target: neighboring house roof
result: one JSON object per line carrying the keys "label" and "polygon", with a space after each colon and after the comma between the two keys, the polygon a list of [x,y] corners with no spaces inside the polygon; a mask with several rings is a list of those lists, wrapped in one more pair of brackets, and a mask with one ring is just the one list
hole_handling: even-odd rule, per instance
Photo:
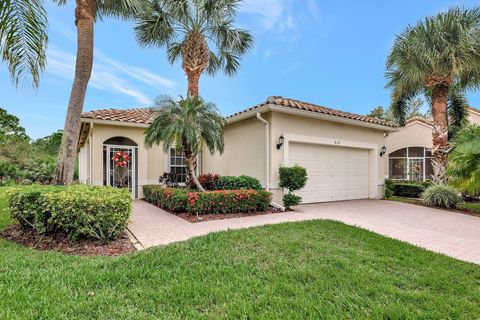
{"label": "neighboring house roof", "polygon": [[411,118],[406,121],[406,125],[416,122],[419,122],[425,124],[432,127],[433,123],[432,119],[428,118],[425,118],[420,116],[416,116]]}
{"label": "neighboring house roof", "polygon": [[[406,125],[411,124],[417,122],[419,122],[429,126],[433,126],[433,119],[431,118],[427,118],[420,116],[416,116],[411,118],[406,121]],[[480,114],[480,110],[469,106],[467,107],[471,112],[475,113]]]}
{"label": "neighboring house roof", "polygon": [[154,118],[154,113],[151,109],[147,108],[138,108],[134,109],[107,109],[97,110],[86,112],[82,114],[82,118],[89,119],[124,122],[129,123],[148,124],[152,122]]}
{"label": "neighboring house roof", "polygon": [[351,113],[329,108],[293,99],[281,97],[282,96],[270,96],[266,101],[262,103],[234,114],[226,118],[228,119],[232,119],[248,112],[256,110],[268,105],[272,105],[297,110],[301,110],[319,114],[321,114],[339,117],[354,120],[380,125],[394,128],[398,127],[396,124],[391,122],[372,117]]}

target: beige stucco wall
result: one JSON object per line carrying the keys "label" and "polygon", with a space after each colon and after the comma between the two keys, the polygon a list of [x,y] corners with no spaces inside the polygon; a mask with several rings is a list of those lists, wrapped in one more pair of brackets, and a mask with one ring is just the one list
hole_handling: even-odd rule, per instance
{"label": "beige stucco wall", "polygon": [[388,155],[393,152],[400,149],[408,147],[419,147],[432,148],[432,128],[426,124],[419,122],[414,122],[402,128],[399,131],[391,133],[386,137],[385,141],[385,145],[387,149],[386,154],[383,158],[384,166],[384,175],[386,179],[388,176]]}
{"label": "beige stucco wall", "polygon": [[474,111],[475,110],[470,110],[469,115],[469,119],[471,123],[476,124],[480,124],[480,112]]}
{"label": "beige stucco wall", "polygon": [[[143,132],[146,128],[99,124],[94,124],[91,135],[79,152],[81,171],[80,182],[96,185],[103,185],[103,142],[114,137],[122,137],[129,138],[137,144],[138,148],[138,155],[137,159],[138,167],[138,193],[139,197],[143,197],[142,186],[146,184],[157,183],[160,176],[165,170],[167,157],[160,146],[154,146],[151,148],[145,148]],[[92,144],[91,148],[92,156],[91,160],[92,164],[92,168],[90,169],[89,161],[90,143]]]}
{"label": "beige stucco wall", "polygon": [[233,124],[227,125],[224,130],[225,147],[222,156],[217,152],[212,156],[206,147],[207,146],[203,146],[202,158],[201,160],[202,172],[217,173],[221,175],[234,175],[238,176],[243,174],[255,177],[265,186],[265,125],[254,117]]}
{"label": "beige stucco wall", "polygon": [[[351,142],[355,143],[372,144],[377,145],[377,151],[370,150],[372,159],[376,159],[378,164],[377,173],[377,180],[375,184],[378,188],[374,192],[377,198],[383,196],[383,182],[384,162],[380,158],[377,152],[385,144],[384,134],[383,130],[372,129],[305,117],[282,113],[275,112],[271,114],[271,157],[270,161],[271,173],[271,190],[274,194],[274,201],[280,204],[283,190],[278,187],[279,179],[278,168],[284,164],[284,147],[277,151],[276,146],[279,136],[283,134],[286,138],[289,135],[298,135],[306,137],[321,138],[325,138],[328,144],[328,140],[337,141],[337,145],[347,144]],[[371,161],[371,171],[374,167],[374,161]]]}

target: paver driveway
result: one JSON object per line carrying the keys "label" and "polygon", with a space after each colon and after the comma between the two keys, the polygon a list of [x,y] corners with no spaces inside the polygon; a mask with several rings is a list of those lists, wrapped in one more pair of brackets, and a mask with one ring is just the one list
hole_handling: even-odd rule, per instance
{"label": "paver driveway", "polygon": [[166,212],[141,200],[135,200],[134,205],[134,211],[129,228],[143,248],[185,240],[212,232],[231,229],[235,229],[294,221],[298,221],[318,219],[329,219],[364,228],[383,235],[411,243],[433,251],[442,253],[462,260],[480,264],[480,218],[458,213],[391,201],[369,200],[348,201],[303,205],[297,207],[296,211],[283,213],[203,222],[193,224]]}

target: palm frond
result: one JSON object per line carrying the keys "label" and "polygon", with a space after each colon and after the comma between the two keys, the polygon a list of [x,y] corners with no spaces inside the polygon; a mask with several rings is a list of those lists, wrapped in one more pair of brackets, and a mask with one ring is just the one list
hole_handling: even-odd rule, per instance
{"label": "palm frond", "polygon": [[163,148],[166,152],[174,144],[180,151],[186,144],[191,151],[196,154],[200,151],[204,142],[211,153],[218,151],[222,153],[224,148],[223,129],[225,122],[224,118],[220,114],[216,105],[212,103],[204,102],[201,98],[189,97],[179,102],[168,96],[160,96],[155,100],[155,105],[152,109],[156,114],[155,118],[150,126],[145,130],[145,144],[150,147],[155,144],[163,143]]}
{"label": "palm frond", "polygon": [[468,114],[468,104],[465,93],[458,85],[455,85],[450,88],[449,92],[447,108],[448,112],[449,120],[449,139],[454,138],[456,134],[461,128],[465,127],[469,123]]}
{"label": "palm frond", "polygon": [[149,5],[149,1],[141,0],[96,0],[96,15],[99,17],[113,17],[123,19],[133,19],[135,18],[147,9]]}
{"label": "palm frond", "polygon": [[151,5],[138,17],[135,28],[136,36],[139,43],[144,46],[153,45],[167,48],[167,54],[170,62],[175,61],[181,54],[180,44],[185,42],[186,38],[193,33],[200,33],[207,41],[210,53],[210,60],[206,70],[211,76],[222,69],[227,75],[234,75],[240,65],[240,57],[246,53],[253,45],[253,39],[249,31],[238,29],[233,26],[236,13],[240,0],[151,0]]}
{"label": "palm frond", "polygon": [[3,0],[0,7],[0,49],[3,61],[7,63],[11,78],[15,85],[18,86],[21,79],[27,77],[31,77],[31,81],[34,87],[38,87],[41,74],[45,67],[46,59],[45,52],[48,39],[47,30],[48,25],[46,13],[43,4],[43,0]]}
{"label": "palm frond", "polygon": [[160,46],[164,46],[170,44],[175,37],[174,21],[171,12],[165,10],[161,3],[154,1],[148,6],[145,6],[138,19],[134,28],[137,41],[143,46],[155,45]]}
{"label": "palm frond", "polygon": [[454,150],[450,153],[449,158],[448,172],[450,179],[450,183],[464,191],[474,195],[480,191],[480,126],[476,125],[469,125],[459,131],[453,141]]}

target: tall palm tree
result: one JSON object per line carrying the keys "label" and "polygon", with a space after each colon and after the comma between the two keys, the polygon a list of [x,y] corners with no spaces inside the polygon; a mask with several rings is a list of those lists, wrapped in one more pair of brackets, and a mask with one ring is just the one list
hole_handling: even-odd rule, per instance
{"label": "tall palm tree", "polygon": [[447,178],[446,174],[447,156],[449,151],[448,132],[448,115],[447,108],[449,92],[452,86],[458,86],[462,89],[478,88],[480,84],[480,8],[468,9],[454,7],[433,17],[429,17],[413,26],[408,26],[404,32],[397,37],[387,60],[387,87],[392,88],[392,103],[397,117],[401,119],[406,102],[419,94],[423,93],[431,97],[431,108],[434,124],[432,132],[434,180],[439,183],[445,183]]}
{"label": "tall palm tree", "polygon": [[[188,96],[199,96],[199,78],[205,70],[213,76],[217,71],[222,70],[228,75],[234,75],[238,69],[240,61],[240,56],[246,53],[253,43],[252,36],[245,30],[234,28],[233,24],[239,0],[150,0],[150,6],[141,16],[135,28],[138,41],[142,45],[153,45],[167,48],[168,60],[173,64],[177,59],[182,58],[182,66],[188,78]],[[216,47],[216,52],[212,51],[210,47]]]}
{"label": "tall palm tree", "polygon": [[188,97],[184,100],[178,102],[167,96],[161,96],[156,99],[154,110],[156,116],[153,122],[145,131],[145,144],[150,147],[154,144],[158,144],[163,143],[163,148],[165,152],[169,151],[173,144],[177,150],[182,150],[186,159],[187,167],[187,181],[190,185],[192,183],[201,191],[205,191],[199,182],[195,172],[196,166],[196,158],[201,149],[203,142],[212,154],[217,150],[223,154],[224,146],[223,128],[225,124],[225,120],[220,114],[217,107],[212,103],[204,102],[200,97]]}
{"label": "tall palm tree", "polygon": [[[71,91],[66,117],[63,134],[62,142],[59,153],[56,174],[56,182],[60,184],[71,184],[73,181],[74,165],[77,152],[77,147],[80,130],[80,123],[87,87],[91,74],[93,63],[94,35],[94,24],[96,19],[103,17],[134,18],[141,11],[145,3],[145,0],[75,0],[76,4],[75,15],[75,23],[77,30],[77,51],[74,80]],[[70,0],[54,0],[61,5],[65,4]]]}
{"label": "tall palm tree", "polygon": [[46,60],[45,51],[48,39],[47,32],[47,16],[43,4],[43,0],[0,0],[0,48],[2,60],[7,63],[12,81],[18,86],[20,79],[30,74],[33,87],[38,87],[41,73],[44,69]]}
{"label": "tall palm tree", "polygon": [[453,141],[454,150],[450,153],[449,158],[448,173],[450,178],[450,182],[464,192],[474,195],[478,194],[480,191],[480,126],[476,125],[471,125],[465,127],[459,131]]}

